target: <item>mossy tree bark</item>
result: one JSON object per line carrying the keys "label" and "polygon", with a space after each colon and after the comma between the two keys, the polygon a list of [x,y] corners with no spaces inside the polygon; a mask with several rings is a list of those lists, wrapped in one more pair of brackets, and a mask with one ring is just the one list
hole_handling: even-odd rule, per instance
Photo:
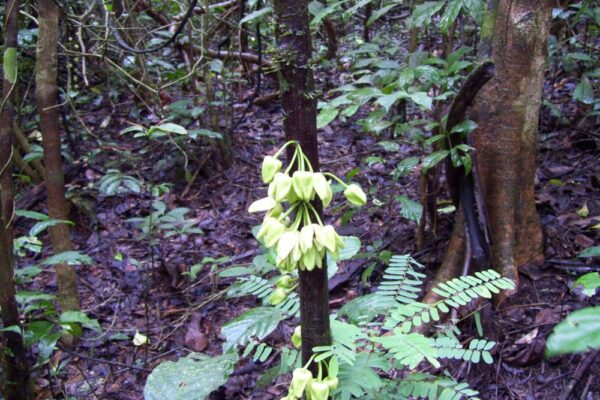
{"label": "mossy tree bark", "polygon": [[[68,206],[65,196],[64,175],[61,154],[61,144],[59,120],[59,110],[57,106],[57,68],[58,64],[57,49],[59,34],[59,10],[57,4],[52,0],[38,0],[39,31],[36,60],[36,95],[38,111],[40,116],[40,130],[42,134],[42,138],[49,216],[53,219],[68,220]],[[68,265],[57,265],[56,270],[60,304],[63,311],[80,309],[80,304],[77,281],[77,274],[74,268]],[[58,224],[49,228],[50,236],[54,252],[58,253],[71,250],[71,242],[68,224]]]}
{"label": "mossy tree bark", "polygon": [[[279,59],[281,99],[284,116],[284,129],[287,140],[295,140],[299,142],[304,152],[308,157],[315,171],[319,171],[319,162],[316,123],[316,100],[311,62],[312,46],[309,25],[308,5],[306,0],[275,0],[274,5],[276,24],[276,32],[279,51],[275,58]],[[323,267],[310,271],[300,271],[300,279],[299,294],[301,306],[302,359],[305,364],[313,354],[312,349],[316,346],[329,345],[331,341],[328,300],[327,269]],[[320,201],[315,207],[322,213]]]}
{"label": "mossy tree bark", "polygon": [[[18,19],[20,5],[19,0],[7,0],[5,4],[4,43],[2,97],[0,101],[0,253],[0,304],[2,323],[4,327],[19,326],[19,314],[16,299],[16,291],[14,278],[13,241],[12,229],[13,205],[12,166],[13,137],[12,124],[14,116],[13,107],[13,100],[16,87],[18,66],[17,53]],[[7,400],[26,400],[28,396],[28,387],[27,383],[28,367],[23,339],[19,333],[7,331],[2,333],[2,347],[8,351],[2,351],[2,367],[6,378],[0,386],[0,392]]]}
{"label": "mossy tree bark", "polygon": [[[550,21],[551,2],[547,0],[536,2],[524,0],[490,0],[479,50],[480,58],[491,57],[495,65],[495,75],[479,92],[468,114],[479,126],[472,135],[472,144],[475,148],[475,166],[478,173],[491,237],[491,265],[504,276],[518,282],[518,267],[543,260],[541,227],[535,207],[534,188],[538,120],[545,65],[547,43]],[[445,259],[433,284],[448,280],[460,273],[461,265],[470,254],[465,249],[466,245],[463,214],[457,214],[457,220]],[[437,296],[430,291],[424,300],[428,302],[436,301]],[[494,26],[493,35],[490,34],[490,26]]]}

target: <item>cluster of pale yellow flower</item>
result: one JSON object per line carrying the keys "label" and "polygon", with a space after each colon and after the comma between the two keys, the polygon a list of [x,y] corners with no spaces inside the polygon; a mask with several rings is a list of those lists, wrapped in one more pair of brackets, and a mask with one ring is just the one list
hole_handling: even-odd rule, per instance
{"label": "cluster of pale yellow flower", "polygon": [[[256,237],[268,248],[274,249],[276,254],[276,265],[283,275],[277,283],[278,288],[271,297],[271,304],[278,304],[286,299],[293,280],[286,274],[294,273],[297,269],[310,271],[323,267],[323,260],[326,253],[335,259],[339,257],[339,251],[344,247],[344,243],[332,225],[324,225],[313,203],[317,198],[321,200],[324,208],[328,207],[333,197],[330,178],[340,183],[345,188],[344,195],[350,204],[361,207],[366,204],[366,195],[357,183],[347,184],[331,173],[314,172],[310,162],[297,142],[291,141],[280,148],[275,155],[265,157],[262,164],[262,182],[269,184],[267,196],[252,203],[249,208],[249,212],[267,212]],[[282,171],[283,164],[279,157],[285,148],[291,145],[294,146],[294,154],[287,169]],[[293,165],[297,165],[296,171],[290,174]]]}

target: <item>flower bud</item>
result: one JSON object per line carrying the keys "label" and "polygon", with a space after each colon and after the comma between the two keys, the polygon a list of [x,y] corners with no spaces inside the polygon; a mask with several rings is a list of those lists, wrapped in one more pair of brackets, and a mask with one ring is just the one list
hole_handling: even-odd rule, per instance
{"label": "flower bud", "polygon": [[275,306],[281,303],[287,299],[288,295],[288,294],[284,289],[278,288],[272,293],[272,294],[269,300],[271,305]]}
{"label": "flower bud", "polygon": [[322,381],[325,382],[328,386],[330,391],[335,390],[338,386],[339,382],[338,378],[335,378],[327,377]]}
{"label": "flower bud", "polygon": [[272,182],[269,186],[269,196],[273,197],[276,201],[280,202],[285,200],[289,193],[292,186],[292,179],[289,175],[282,173],[278,172],[275,176]]}
{"label": "flower bud", "polygon": [[327,225],[323,228],[324,236],[323,234],[323,239],[324,247],[327,248],[330,252],[335,254],[337,251],[337,247],[338,241],[336,240],[337,234],[335,231],[334,227],[331,225]]}
{"label": "flower bud", "polygon": [[302,344],[301,331],[301,326],[297,326],[295,329],[293,334],[291,338],[292,343],[296,348],[300,348]]}
{"label": "flower bud", "polygon": [[306,253],[309,249],[313,247],[314,228],[313,228],[312,224],[310,224],[303,227],[300,232],[300,248],[302,252],[302,253]]}
{"label": "flower bud", "polygon": [[360,187],[359,185],[353,183],[348,186],[344,192],[344,195],[349,202],[354,205],[359,206],[364,206],[366,203],[366,195]]}
{"label": "flower bud", "polygon": [[313,181],[312,179],[313,173],[306,171],[295,171],[292,177],[293,187],[296,194],[300,200],[306,201],[310,201],[312,197],[313,193]]}
{"label": "flower bud", "polygon": [[329,396],[329,387],[327,383],[313,380],[309,383],[308,392],[309,390],[311,400],[327,400]]}
{"label": "flower bud", "polygon": [[293,371],[289,392],[295,396],[301,398],[303,394],[306,387],[312,379],[312,373],[308,369],[304,368],[298,368]]}
{"label": "flower bud", "polygon": [[333,195],[331,188],[329,183],[325,177],[322,173],[313,173],[313,186],[315,191],[319,197],[322,201],[323,207],[327,207],[330,203],[332,199]]}
{"label": "flower bud", "polygon": [[282,162],[276,158],[272,156],[266,156],[263,161],[261,173],[263,182],[268,183],[272,181],[275,174],[281,170],[282,166]]}
{"label": "flower bud", "polygon": [[248,212],[253,213],[257,212],[268,211],[275,207],[277,203],[273,198],[269,197],[265,197],[265,198],[260,199],[253,202],[249,207]]}
{"label": "flower bud", "polygon": [[311,271],[315,268],[316,264],[317,252],[315,248],[311,247],[307,252],[303,254],[301,261],[301,266],[306,269],[306,270]]}
{"label": "flower bud", "polygon": [[285,289],[289,289],[292,285],[293,279],[290,275],[283,275],[276,281],[275,285],[279,288]]}
{"label": "flower bud", "polygon": [[285,232],[286,228],[284,224],[279,221],[275,218],[269,218],[269,226],[267,231],[264,237],[264,245],[269,248],[273,247],[280,239]]}
{"label": "flower bud", "polygon": [[277,255],[278,259],[284,259],[288,257],[298,242],[298,231],[286,231],[279,240],[277,248]]}

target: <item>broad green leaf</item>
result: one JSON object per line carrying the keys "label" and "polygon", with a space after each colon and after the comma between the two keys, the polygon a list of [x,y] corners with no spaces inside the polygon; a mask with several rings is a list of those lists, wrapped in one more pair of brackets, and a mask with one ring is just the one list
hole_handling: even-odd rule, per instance
{"label": "broad green leaf", "polygon": [[17,78],[17,70],[18,72],[17,63],[17,49],[14,47],[8,47],[4,50],[3,67],[4,77],[10,84],[15,85]]}
{"label": "broad green leaf", "polygon": [[61,324],[76,323],[80,324],[85,327],[97,332],[101,332],[101,328],[97,320],[89,318],[86,314],[80,311],[64,311],[60,316],[59,320]]}
{"label": "broad green leaf", "polygon": [[317,129],[319,129],[323,128],[333,121],[336,117],[338,114],[338,110],[334,108],[323,108],[319,113],[317,117]]}
{"label": "broad green leaf", "polygon": [[594,60],[591,56],[585,53],[577,52],[573,52],[575,53],[568,53],[565,57],[578,61],[593,62]]}
{"label": "broad green leaf", "polygon": [[361,243],[360,239],[356,237],[352,236],[341,236],[341,239],[344,241],[345,247],[339,251],[339,261],[349,260],[360,251]]}
{"label": "broad green leaf", "polygon": [[600,246],[594,246],[586,249],[580,253],[578,257],[584,258],[599,257],[600,257]]}
{"label": "broad green leaf", "polygon": [[196,139],[199,137],[205,137],[213,139],[223,139],[223,137],[221,133],[206,129],[193,129],[195,130],[190,130],[188,134],[191,138]]}
{"label": "broad green leaf", "polygon": [[377,143],[377,145],[386,151],[393,152],[397,152],[401,149],[398,143],[391,141],[381,141]]}
{"label": "broad green leaf", "polygon": [[419,159],[416,157],[410,157],[403,160],[397,165],[396,170],[392,173],[396,176],[400,177],[405,176],[407,175],[417,167],[419,163]]}
{"label": "broad green leaf", "polygon": [[418,105],[423,107],[429,110],[431,110],[432,106],[432,98],[428,96],[426,92],[414,92],[416,93],[411,93],[410,92],[409,97],[412,101]]}
{"label": "broad green leaf", "polygon": [[430,24],[433,16],[441,10],[445,3],[445,1],[429,1],[422,4],[416,5],[412,14],[411,18],[413,27],[421,27]]}
{"label": "broad green leaf", "polygon": [[227,352],[238,345],[246,345],[250,340],[255,338],[261,340],[270,334],[286,316],[278,309],[273,307],[256,307],[244,313],[238,317],[228,322],[222,327],[221,334],[225,337],[226,341],[223,345],[224,352]]}
{"label": "broad green leaf", "polygon": [[423,168],[424,172],[433,167],[441,161],[450,154],[450,150],[440,150],[430,154],[425,157],[422,163]]}
{"label": "broad green leaf", "polygon": [[463,4],[463,0],[451,0],[447,5],[439,23],[441,32],[446,34],[456,19],[462,8]]}
{"label": "broad green leaf", "polygon": [[377,103],[381,105],[388,111],[395,102],[400,99],[405,98],[409,96],[407,92],[403,91],[399,91],[394,93],[382,96],[377,99]]}
{"label": "broad green leaf", "polygon": [[33,219],[40,221],[50,220],[50,217],[45,214],[33,211],[18,209],[14,211],[16,216],[28,218]]}
{"label": "broad green leaf", "polygon": [[367,22],[367,25],[370,25],[388,12],[393,8],[400,5],[400,3],[393,3],[388,5],[387,5],[379,9],[371,15]]}
{"label": "broad green leaf", "polygon": [[73,222],[64,220],[48,219],[49,220],[44,220],[36,223],[32,227],[29,232],[29,236],[31,236],[35,237],[48,228],[59,224],[64,223],[70,225],[74,225],[74,223]]}
{"label": "broad green leaf", "polygon": [[158,126],[156,128],[162,131],[183,135],[185,135],[188,133],[187,129],[177,124],[171,123],[166,123]]}
{"label": "broad green leaf", "polygon": [[148,377],[144,389],[144,400],[206,400],[212,392],[224,384],[233,370],[238,358],[237,354],[231,353],[215,357],[211,357],[197,353],[192,353],[176,362],[169,361],[159,364]]}
{"label": "broad green leaf", "polygon": [[88,256],[77,251],[66,251],[54,255],[47,258],[40,263],[43,265],[56,265],[60,264],[79,265],[88,265],[92,264],[92,259]]}
{"label": "broad green leaf", "polygon": [[575,281],[574,288],[582,287],[582,291],[586,296],[590,297],[595,295],[597,289],[600,288],[600,274],[597,272],[590,272],[581,276]]}
{"label": "broad green leaf", "polygon": [[418,223],[420,221],[423,209],[422,205],[419,203],[414,201],[403,195],[401,195],[394,198],[402,205],[401,213],[404,218],[414,221]]}
{"label": "broad green leaf", "polygon": [[594,100],[594,96],[593,89],[590,83],[588,78],[584,75],[583,75],[580,81],[575,88],[573,94],[573,98],[585,104],[592,104]]}
{"label": "broad green leaf", "polygon": [[553,356],[570,353],[579,353],[594,349],[600,349],[600,306],[586,308],[573,312],[567,316],[565,320],[559,323],[548,338],[546,344],[546,356]]}
{"label": "broad green leaf", "polygon": [[239,24],[240,26],[246,23],[254,20],[259,18],[272,12],[272,8],[270,7],[266,7],[259,10],[253,12],[247,15],[243,18],[240,20]]}

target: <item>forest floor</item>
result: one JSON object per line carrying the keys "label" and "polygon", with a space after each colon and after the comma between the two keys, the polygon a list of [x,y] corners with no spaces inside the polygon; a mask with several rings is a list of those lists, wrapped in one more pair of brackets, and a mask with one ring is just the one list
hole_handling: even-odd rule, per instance
{"label": "forest floor", "polygon": [[[160,362],[175,359],[193,351],[214,355],[221,352],[220,326],[257,303],[250,297],[227,299],[224,292],[234,279],[213,279],[207,264],[194,281],[181,274],[206,257],[232,257],[226,265],[250,264],[260,249],[250,230],[261,220],[247,213],[248,205],[266,192],[258,174],[263,155],[272,153],[283,142],[282,117],[278,103],[253,108],[233,134],[234,161],[232,167],[200,174],[189,189],[182,178],[162,200],[168,208],[189,207],[189,219],[205,232],[200,235],[178,235],[168,238],[159,236],[153,246],[126,219],[146,216],[151,208],[150,195],[130,194],[102,196],[90,188],[112,164],[123,163],[124,155],[141,154],[144,144],[117,133],[133,121],[127,113],[118,113],[136,105],[124,103],[117,110],[101,104],[82,113],[83,120],[108,144],[91,162],[78,164],[81,172],[67,182],[73,193],[74,246],[94,259],[92,266],[79,267],[80,287],[84,311],[101,323],[104,334],[88,333],[72,350],[57,350],[53,357],[55,364],[68,359],[57,380],[45,370],[37,370],[36,400],[71,396],[80,399],[141,399],[148,372]],[[454,361],[442,366],[480,391],[482,399],[529,399],[558,398],[585,356],[577,355],[548,359],[543,358],[544,342],[552,327],[570,311],[586,306],[590,301],[570,291],[575,277],[600,266],[576,257],[581,250],[599,241],[599,231],[590,228],[600,222],[600,167],[597,122],[570,100],[570,82],[557,75],[547,79],[543,98],[558,106],[563,117],[556,117],[544,106],[541,119],[537,179],[537,204],[544,230],[546,263],[523,268],[521,290],[496,311],[489,304],[483,316],[492,319],[484,334],[497,342],[493,366],[476,366]],[[403,218],[393,197],[401,194],[417,201],[417,176],[402,177],[395,183],[390,175],[400,159],[420,153],[416,148],[401,143],[400,152],[389,152],[376,145],[378,138],[360,132],[352,122],[334,123],[319,133],[322,166],[342,177],[359,165],[362,171],[354,178],[365,188],[377,188],[369,194],[385,206],[369,204],[340,229],[343,234],[360,236],[364,248],[378,241],[395,254],[413,254],[433,275],[443,256],[452,227],[453,215],[441,214],[437,237],[428,237],[426,247],[418,253],[415,248],[416,224]],[[241,360],[230,380],[214,398],[231,399],[278,399],[287,388],[283,379],[262,390],[255,387],[256,380],[270,365]],[[331,309],[337,309],[348,299],[375,286],[383,266],[378,266],[367,282],[360,281],[365,259],[341,263],[336,287],[331,293]],[[160,159],[149,157],[122,172],[154,178],[155,182],[175,182],[173,169],[151,172]],[[587,387],[589,400],[600,397],[599,358],[579,383],[577,394]],[[56,288],[53,273],[38,275],[32,288]],[[131,343],[136,330],[150,337],[149,345],[136,347]],[[469,317],[460,326],[466,336],[476,334],[475,325]],[[290,333],[278,330],[269,337],[271,344],[282,343]],[[367,166],[365,157],[379,155],[386,161]],[[17,227],[21,234],[29,228],[22,220]],[[102,128],[102,121],[110,114],[112,124]],[[79,148],[81,154],[94,149]],[[330,214],[328,220],[340,225]],[[43,201],[36,206],[43,210]]]}

